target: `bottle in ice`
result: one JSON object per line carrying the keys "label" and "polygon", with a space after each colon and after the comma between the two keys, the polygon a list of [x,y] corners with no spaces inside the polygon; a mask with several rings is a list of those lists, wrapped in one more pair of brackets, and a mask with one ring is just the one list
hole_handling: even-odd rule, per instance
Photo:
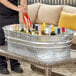
{"label": "bottle in ice", "polygon": [[35,34],[38,35],[38,26],[36,26],[36,29]]}
{"label": "bottle in ice", "polygon": [[30,23],[27,23],[26,26],[26,33],[32,34],[31,33]]}
{"label": "bottle in ice", "polygon": [[62,28],[62,34],[66,33],[65,32],[65,28],[63,26]]}
{"label": "bottle in ice", "polygon": [[52,25],[51,30],[52,28],[51,35],[56,35],[55,31],[55,27]]}
{"label": "bottle in ice", "polygon": [[19,31],[19,25],[15,24],[13,26],[13,30],[15,31]]}
{"label": "bottle in ice", "polygon": [[32,31],[32,35],[34,35],[36,30],[36,28],[35,24],[33,24]]}
{"label": "bottle in ice", "polygon": [[47,35],[45,33],[46,23],[43,23],[41,27],[41,34],[43,35]]}
{"label": "bottle in ice", "polygon": [[26,33],[25,28],[24,30],[24,25],[21,25],[21,27],[20,32],[25,33]]}
{"label": "bottle in ice", "polygon": [[20,32],[25,33],[27,32],[23,29],[25,28],[21,28]]}
{"label": "bottle in ice", "polygon": [[57,34],[60,34],[61,32],[59,26],[57,29]]}

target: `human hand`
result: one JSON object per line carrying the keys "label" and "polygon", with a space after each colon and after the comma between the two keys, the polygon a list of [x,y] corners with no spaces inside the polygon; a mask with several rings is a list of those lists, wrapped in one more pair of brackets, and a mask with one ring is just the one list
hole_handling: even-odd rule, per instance
{"label": "human hand", "polygon": [[19,12],[23,12],[21,13],[27,12],[27,6],[24,6],[22,5],[18,7],[17,10]]}

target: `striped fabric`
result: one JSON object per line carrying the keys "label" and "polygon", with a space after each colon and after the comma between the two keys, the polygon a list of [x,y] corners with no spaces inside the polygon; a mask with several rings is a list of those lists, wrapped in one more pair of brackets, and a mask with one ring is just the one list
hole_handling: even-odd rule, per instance
{"label": "striped fabric", "polygon": [[27,0],[28,4],[31,4],[39,2],[42,3],[53,5],[67,5],[76,6],[76,0]]}

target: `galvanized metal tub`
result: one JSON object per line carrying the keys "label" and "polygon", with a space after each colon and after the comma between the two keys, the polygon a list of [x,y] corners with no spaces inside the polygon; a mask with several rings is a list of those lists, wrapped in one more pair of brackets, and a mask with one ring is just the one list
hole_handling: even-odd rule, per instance
{"label": "galvanized metal tub", "polygon": [[[18,55],[26,56],[42,61],[47,63],[50,62],[55,61],[59,61],[67,58],[70,57],[70,49],[72,38],[73,33],[74,31],[67,29],[66,30],[66,34],[62,35],[48,36],[47,35],[45,36],[32,35],[24,33],[23,33],[12,31],[13,30],[12,27],[13,27],[11,24],[10,26],[6,26],[3,28],[5,32],[6,36],[8,39],[8,51],[12,52],[13,53],[20,54]],[[20,23],[19,26],[21,26]]]}

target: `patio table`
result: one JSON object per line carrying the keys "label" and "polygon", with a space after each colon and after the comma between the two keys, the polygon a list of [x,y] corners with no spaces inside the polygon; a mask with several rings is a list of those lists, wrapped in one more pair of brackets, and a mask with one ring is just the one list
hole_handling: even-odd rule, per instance
{"label": "patio table", "polygon": [[[73,31],[69,29],[65,29],[65,32],[66,33],[57,35],[53,36],[49,35],[42,36],[44,35],[38,36],[40,35],[33,35],[25,33],[22,33],[18,31],[14,31],[13,29],[13,25],[10,25],[3,27],[5,34],[5,35],[7,39],[8,45],[8,50],[6,46],[5,47],[4,52],[3,50],[0,54],[7,56],[9,58],[16,58],[17,60],[19,59],[27,62],[32,65],[37,65],[43,67],[45,71],[45,76],[49,76],[51,75],[51,71],[53,66],[67,63],[70,63],[72,60],[70,56],[70,45],[71,47],[72,38],[74,31]],[[24,25],[22,24],[17,24],[16,26],[22,27]],[[55,27],[56,29],[58,28],[56,27]]]}
{"label": "patio table", "polygon": [[[53,66],[54,67],[60,65],[68,64],[75,63],[76,62],[76,58],[69,57],[68,59],[65,59],[61,61],[58,61],[50,63],[51,64],[46,63],[33,59],[29,57],[21,56],[17,54],[13,53],[7,51],[7,45],[3,45],[5,46],[0,46],[0,55],[6,56],[7,58],[11,58],[23,61],[33,65],[35,65],[43,67],[45,71],[45,76],[51,76],[51,71]],[[64,76],[64,75],[63,74],[63,76]]]}

